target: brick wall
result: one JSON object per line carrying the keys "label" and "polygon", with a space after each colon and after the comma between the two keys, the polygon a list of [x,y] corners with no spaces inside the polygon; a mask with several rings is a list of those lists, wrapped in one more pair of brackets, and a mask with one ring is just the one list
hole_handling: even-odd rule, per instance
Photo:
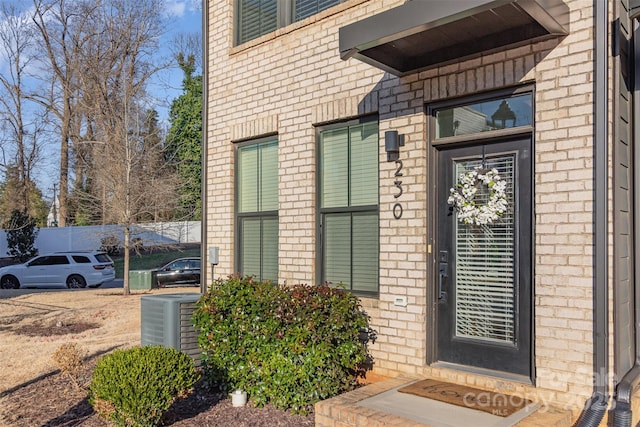
{"label": "brick wall", "polygon": [[[571,34],[562,41],[542,42],[419,73],[399,79],[356,60],[341,61],[338,50],[338,27],[401,4],[405,1],[353,0],[239,47],[232,47],[233,0],[216,2],[209,14],[210,36],[210,75],[209,94],[207,211],[208,245],[220,246],[220,263],[216,268],[216,276],[234,273],[234,142],[278,132],[279,146],[279,271],[281,284],[314,283],[316,279],[316,125],[378,112],[380,123],[380,298],[364,301],[379,338],[372,348],[378,371],[385,375],[401,373],[439,376],[480,386],[492,387],[538,396],[542,399],[579,407],[591,393],[592,329],[591,309],[592,175],[592,1],[580,0],[564,1],[571,9]],[[535,348],[537,376],[535,387],[427,366],[427,335],[431,317],[427,305],[427,264],[431,262],[427,192],[429,155],[425,103],[520,84],[535,83],[535,301]],[[393,217],[395,163],[385,161],[383,134],[387,129],[396,129],[408,139],[399,156],[403,161],[403,216],[397,220]],[[393,305],[395,296],[407,297],[407,308]]]}

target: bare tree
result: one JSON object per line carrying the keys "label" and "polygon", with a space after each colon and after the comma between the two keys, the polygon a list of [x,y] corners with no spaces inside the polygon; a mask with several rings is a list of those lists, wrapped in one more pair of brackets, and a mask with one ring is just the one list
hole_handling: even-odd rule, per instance
{"label": "bare tree", "polygon": [[50,91],[33,98],[56,116],[59,128],[60,147],[59,206],[59,226],[66,226],[68,215],[69,154],[73,133],[78,127],[80,120],[78,108],[78,75],[82,68],[82,53],[95,34],[95,29],[92,25],[94,12],[100,5],[101,1],[63,0],[33,0],[34,9],[32,19],[39,33],[46,60],[43,69],[43,74],[50,82]]}
{"label": "bare tree", "polygon": [[[95,179],[103,185],[102,205],[108,205],[112,221],[124,227],[124,268],[125,274],[124,293],[129,294],[128,274],[133,225],[141,218],[154,213],[159,200],[175,193],[175,181],[171,179],[171,174],[162,174],[163,163],[155,161],[154,154],[162,150],[162,139],[152,139],[149,134],[146,86],[150,79],[161,67],[154,64],[152,58],[162,31],[160,11],[155,0],[139,0],[135,2],[124,0],[108,0],[109,7],[101,8],[93,25],[102,30],[92,41],[90,49],[86,49],[83,63],[85,71],[81,76],[83,109],[90,120],[93,150],[91,154],[100,156],[102,162],[93,162]],[[99,207],[97,196],[93,195],[94,205]]]}
{"label": "bare tree", "polygon": [[[32,199],[36,189],[31,175],[39,160],[40,146],[39,138],[43,135],[46,123],[45,112],[38,110],[37,105],[30,105],[27,88],[29,79],[28,71],[33,61],[34,37],[33,28],[27,16],[19,12],[12,3],[1,3],[0,8],[0,52],[5,59],[7,67],[0,75],[0,123],[3,139],[1,164],[5,178],[3,193],[7,193],[2,202],[2,209],[6,214],[15,209],[29,214],[34,218],[42,214],[34,211],[42,208],[42,203]],[[35,202],[39,206],[33,206]]]}
{"label": "bare tree", "polygon": [[172,39],[172,54],[175,59],[181,56],[185,58],[193,58],[193,62],[194,70],[202,70],[202,37],[200,33],[179,33]]}
{"label": "bare tree", "polygon": [[[163,22],[158,0],[33,0],[29,25],[7,27],[16,31],[0,34],[0,44],[17,59],[13,73],[0,78],[0,87],[12,95],[0,100],[0,120],[4,114],[21,148],[18,157],[27,175],[37,152],[37,145],[23,144],[28,134],[19,113],[22,109],[21,100],[30,100],[50,114],[60,145],[59,209],[60,227],[68,224],[71,207],[76,219],[83,216],[87,222],[117,223],[123,225],[125,238],[125,294],[129,293],[128,274],[133,225],[142,220],[158,220],[176,205],[178,181],[174,166],[166,161],[163,135],[146,88],[152,76],[168,64],[159,64],[156,55]],[[33,45],[39,48],[37,73],[44,88],[35,93],[23,95],[19,80],[26,65],[21,57]],[[6,10],[6,15],[19,16],[15,11]],[[70,199],[70,186],[74,191]]]}

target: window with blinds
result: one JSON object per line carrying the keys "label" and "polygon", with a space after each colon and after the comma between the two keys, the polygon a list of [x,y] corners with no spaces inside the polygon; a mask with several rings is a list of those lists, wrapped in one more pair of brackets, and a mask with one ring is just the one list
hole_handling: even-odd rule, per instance
{"label": "window with blinds", "polygon": [[[495,342],[514,343],[516,334],[515,305],[517,299],[516,290],[515,217],[513,209],[515,172],[514,171],[515,157],[511,155],[485,159],[484,167],[488,169],[496,168],[501,176],[507,183],[508,210],[499,220],[491,224],[481,226],[465,224],[455,220],[455,255],[456,259],[455,282],[456,301],[455,306],[455,332],[457,337],[461,337]],[[483,164],[480,160],[456,162],[455,172],[457,177]],[[476,196],[482,202],[486,201],[488,194]]]}
{"label": "window with blinds", "polygon": [[322,282],[329,282],[335,285],[340,284],[351,290],[375,295],[378,291],[379,228],[378,201],[378,122],[368,122],[324,131],[320,133],[319,148],[319,183],[320,225],[322,246],[320,263],[322,267]]}
{"label": "window with blinds", "polygon": [[321,11],[338,4],[342,2],[341,0],[295,0],[294,3],[295,4],[294,21],[299,21],[315,14]]}
{"label": "window with blinds", "polygon": [[236,0],[236,44],[241,44],[273,31],[279,28],[304,19],[345,1],[346,0]]}
{"label": "window with blinds", "polygon": [[236,199],[238,232],[238,271],[245,275],[252,275],[261,280],[277,281],[278,269],[278,147],[278,142],[272,140],[239,147],[237,151],[237,195]]}
{"label": "window with blinds", "polygon": [[237,43],[241,44],[248,41],[275,30],[278,28],[278,0],[238,0],[237,5]]}

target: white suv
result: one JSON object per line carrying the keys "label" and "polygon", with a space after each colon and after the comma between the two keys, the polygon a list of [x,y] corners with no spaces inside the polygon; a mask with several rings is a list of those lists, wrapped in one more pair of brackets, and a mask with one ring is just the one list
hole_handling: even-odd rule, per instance
{"label": "white suv", "polygon": [[65,287],[70,288],[99,287],[102,283],[115,279],[114,263],[107,253],[99,251],[89,251],[85,252],[60,252],[42,255],[35,257],[23,264],[13,265],[0,268],[0,289],[14,289],[30,287]]}

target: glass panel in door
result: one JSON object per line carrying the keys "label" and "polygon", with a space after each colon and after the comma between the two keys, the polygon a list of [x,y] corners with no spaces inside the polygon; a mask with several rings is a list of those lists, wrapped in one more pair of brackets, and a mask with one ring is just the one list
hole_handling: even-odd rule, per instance
{"label": "glass panel in door", "polygon": [[[442,149],[439,153],[437,242],[437,280],[435,284],[438,301],[438,359],[443,362],[499,371],[530,377],[532,372],[531,336],[532,306],[531,281],[532,209],[531,139],[525,138],[488,144]],[[478,167],[483,171],[494,169],[506,184],[507,209],[497,219],[486,224],[468,223],[448,202],[451,188],[455,188],[461,176]],[[478,184],[475,202],[479,205],[488,205],[489,191],[486,185]]]}

